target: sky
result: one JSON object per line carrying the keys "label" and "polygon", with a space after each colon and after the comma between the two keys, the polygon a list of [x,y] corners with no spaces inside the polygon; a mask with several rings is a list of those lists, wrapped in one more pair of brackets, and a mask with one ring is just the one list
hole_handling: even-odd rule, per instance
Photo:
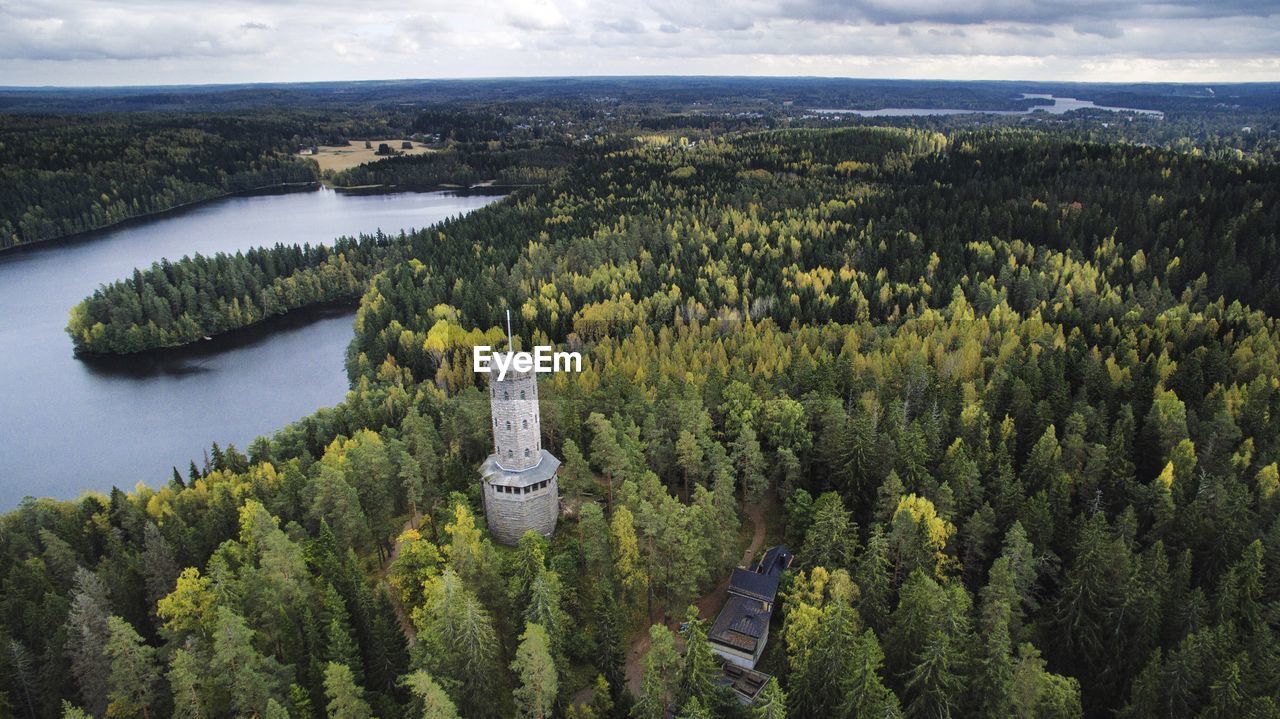
{"label": "sky", "polygon": [[880,78],[1197,82],[1280,81],[1280,0],[626,0],[497,0],[490,2],[419,0],[105,0],[0,0],[0,85],[133,85],[572,75],[793,75]]}

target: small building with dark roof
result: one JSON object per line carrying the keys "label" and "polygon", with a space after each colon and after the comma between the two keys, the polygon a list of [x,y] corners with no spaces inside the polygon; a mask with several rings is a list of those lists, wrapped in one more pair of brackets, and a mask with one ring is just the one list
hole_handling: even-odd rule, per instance
{"label": "small building with dark roof", "polygon": [[731,576],[728,590],[730,594],[734,594],[758,600],[771,607],[775,600],[779,583],[779,576],[762,574],[742,568],[735,568]]}
{"label": "small building with dark roof", "polygon": [[756,564],[754,571],[758,573],[773,576],[779,576],[790,567],[794,557],[784,545],[777,545],[766,550],[760,562]]}
{"label": "small building with dark roof", "polygon": [[793,557],[786,547],[779,545],[766,551],[764,558],[749,569],[740,567],[733,570],[728,587],[728,598],[707,635],[711,648],[727,662],[747,670],[753,670],[762,655],[768,639],[768,631],[776,601],[781,574],[790,566]]}

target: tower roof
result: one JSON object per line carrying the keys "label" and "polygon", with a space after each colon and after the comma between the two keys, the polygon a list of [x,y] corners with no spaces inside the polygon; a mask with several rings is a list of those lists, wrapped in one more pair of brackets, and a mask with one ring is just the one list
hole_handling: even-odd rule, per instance
{"label": "tower roof", "polygon": [[524,487],[553,477],[562,462],[547,450],[543,449],[540,454],[538,463],[524,470],[509,470],[504,468],[499,464],[497,454],[490,455],[480,467],[480,472],[486,481],[498,485]]}

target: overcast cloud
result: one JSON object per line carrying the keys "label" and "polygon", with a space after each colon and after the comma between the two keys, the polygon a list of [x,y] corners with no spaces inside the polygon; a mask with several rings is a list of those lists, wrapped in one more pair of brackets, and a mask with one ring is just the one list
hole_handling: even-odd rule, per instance
{"label": "overcast cloud", "polygon": [[489,3],[392,0],[365,5],[335,0],[0,0],[0,85],[160,84],[493,76],[659,74],[806,75],[903,78],[1154,81],[1280,81],[1280,0],[1033,1],[1013,0],[504,0]]}

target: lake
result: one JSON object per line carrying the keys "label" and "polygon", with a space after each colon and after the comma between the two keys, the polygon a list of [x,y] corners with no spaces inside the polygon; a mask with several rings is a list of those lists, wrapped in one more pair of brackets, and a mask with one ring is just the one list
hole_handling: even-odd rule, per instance
{"label": "lake", "polygon": [[112,486],[130,489],[140,482],[155,486],[167,482],[175,465],[184,473],[190,459],[200,463],[211,442],[245,448],[254,438],[342,400],[348,387],[343,365],[345,349],[352,336],[353,306],[304,311],[193,347],[125,358],[77,360],[64,329],[70,308],[100,285],[122,278],[162,257],[228,252],[277,243],[326,243],[338,236],[424,227],[485,205],[499,197],[438,192],[349,195],[324,190],[226,198],[165,215],[70,239],[0,253],[0,414],[5,426],[0,438],[0,512],[14,508],[25,495],[73,499],[86,490],[109,491]]}
{"label": "lake", "polygon": [[1163,118],[1163,113],[1159,111],[1142,109],[1096,105],[1092,101],[1073,98],[1057,97],[1047,94],[1034,94],[1022,93],[1022,99],[1032,99],[1053,100],[1052,104],[1035,106],[1028,110],[984,110],[941,108],[886,108],[871,110],[839,109],[812,109],[811,112],[823,114],[850,114],[865,117],[939,116],[965,114],[1022,115],[1028,115],[1038,111],[1050,114],[1063,114],[1074,110],[1091,109],[1140,114]]}

